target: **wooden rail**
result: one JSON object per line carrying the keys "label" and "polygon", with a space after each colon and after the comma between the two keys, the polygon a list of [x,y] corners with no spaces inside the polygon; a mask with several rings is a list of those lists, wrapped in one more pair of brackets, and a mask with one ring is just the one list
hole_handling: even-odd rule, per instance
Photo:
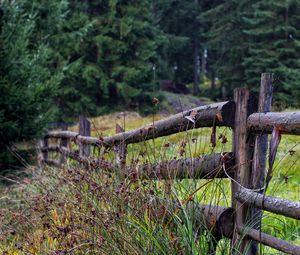
{"label": "wooden rail", "polygon": [[271,133],[274,127],[278,128],[282,134],[287,134],[300,135],[300,112],[271,112],[267,113],[255,113],[249,116],[248,121],[248,129],[255,132],[267,133]]}
{"label": "wooden rail", "polygon": [[[153,164],[144,164],[135,166],[135,172],[140,178],[157,179],[163,180],[164,179],[202,179],[223,178],[227,178],[227,174],[233,177],[233,172],[234,162],[232,153],[214,153],[212,154],[205,155],[195,158],[188,158],[155,163]],[[55,146],[51,146],[47,148],[42,148],[42,152],[49,151],[47,152],[54,151],[59,152],[63,155],[93,168],[100,168],[108,170],[116,170],[119,166],[108,161],[90,157],[85,157],[78,155],[80,154],[63,147]],[[123,169],[123,173],[132,173],[132,167],[128,166]],[[59,162],[55,163],[51,163],[48,159],[48,163],[55,165],[59,164]]]}
{"label": "wooden rail", "polygon": [[[253,189],[258,190],[262,193],[265,182],[268,142],[268,134],[263,133],[259,133],[254,135],[255,142],[254,143],[254,148],[252,165],[251,174],[249,182],[249,188]],[[262,113],[266,113],[271,111],[272,106],[273,86],[273,74],[264,73],[261,77],[261,83],[258,104],[258,112]],[[260,230],[261,226],[262,215],[263,211],[258,208],[252,208],[251,205],[248,211],[249,215],[247,220],[252,223],[254,229]],[[252,240],[247,243],[249,247],[249,251],[254,255],[258,253],[258,243]],[[248,120],[249,123],[249,117]]]}
{"label": "wooden rail", "polygon": [[300,220],[300,202],[293,201],[270,196],[266,196],[264,197],[263,195],[241,187],[235,195],[235,198],[242,203],[256,207],[273,213],[282,215]]}
{"label": "wooden rail", "polygon": [[[116,134],[108,137],[90,137],[90,125],[87,119],[80,117],[78,133],[69,131],[64,128],[60,131],[49,131],[40,143],[38,158],[53,166],[60,166],[69,157],[88,169],[99,169],[119,172],[130,178],[144,178],[160,180],[169,179],[182,179],[191,178],[195,179],[230,178],[232,182],[232,208],[226,208],[215,206],[188,204],[185,209],[197,211],[199,220],[204,221],[215,237],[209,249],[209,254],[215,254],[218,240],[224,237],[232,239],[231,254],[237,254],[258,255],[258,242],[290,254],[300,254],[299,247],[282,240],[260,232],[262,212],[264,210],[300,220],[300,203],[284,199],[262,195],[265,180],[268,140],[268,135],[275,128],[282,134],[300,135],[300,112],[275,113],[271,111],[272,91],[273,74],[262,74],[260,92],[258,103],[247,88],[236,89],[234,93],[234,101],[223,102],[195,108],[131,131],[124,131],[121,127],[116,127]],[[233,147],[231,153],[214,153],[195,158],[187,158],[156,163],[130,166],[126,162],[127,144],[136,143],[189,130],[194,128],[213,127],[213,136],[216,126],[225,126],[233,129]],[[116,161],[112,162],[91,156],[90,145],[101,147],[112,148],[116,153]],[[49,146],[48,138],[61,138],[60,145]],[[79,151],[71,151],[69,144],[72,140],[79,144]],[[61,156],[59,160],[50,159],[51,151],[57,151]],[[247,223],[252,222],[253,228],[248,228]]]}
{"label": "wooden rail", "polygon": [[272,236],[265,233],[260,233],[260,231],[242,226],[237,226],[237,229],[239,233],[243,236],[251,239],[268,246],[288,254],[296,255],[300,255],[300,247],[296,245],[291,244],[281,239]]}
{"label": "wooden rail", "polygon": [[131,131],[119,133],[108,137],[100,138],[82,136],[75,132],[65,131],[55,131],[49,132],[46,136],[46,138],[64,138],[75,139],[82,143],[100,146],[111,147],[122,142],[128,144],[137,143],[151,139],[165,136],[173,134],[195,128],[217,126],[233,126],[235,104],[232,100],[227,102],[217,103],[199,107],[174,115],[170,117]]}

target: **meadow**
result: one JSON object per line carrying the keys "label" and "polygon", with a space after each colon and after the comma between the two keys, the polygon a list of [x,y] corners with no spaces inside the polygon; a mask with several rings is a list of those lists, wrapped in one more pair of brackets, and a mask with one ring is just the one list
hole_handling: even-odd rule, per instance
{"label": "meadow", "polygon": [[[5,254],[207,254],[212,238],[210,231],[199,227],[203,223],[183,206],[190,202],[226,206],[231,206],[230,179],[200,180],[169,180],[159,181],[155,180],[123,179],[117,171],[87,170],[69,159],[61,169],[45,166],[40,167],[30,166],[25,170],[27,177],[18,180],[13,185],[1,188],[0,207],[0,253]],[[199,156],[213,152],[231,152],[231,128],[217,128],[217,146],[212,146],[210,140],[212,129],[204,128],[189,131],[128,146],[127,164],[134,166],[144,163]],[[300,201],[300,136],[283,136],[277,153],[274,174],[266,194],[297,201]],[[141,118],[138,114],[127,113],[123,114],[115,113],[91,119],[92,127],[92,136],[102,137],[114,134],[116,122],[127,131],[162,118],[159,114]],[[263,231],[293,243],[300,245],[300,226],[298,221],[270,213],[264,212],[262,227]],[[231,242],[225,239],[218,243],[217,254],[228,254]],[[175,208],[155,203],[156,199],[167,201],[178,201],[182,208],[179,213]],[[113,151],[102,152],[92,148],[93,155],[104,155],[106,159],[115,160]],[[262,247],[264,254],[281,254],[267,247]],[[77,130],[77,125],[70,130]]]}

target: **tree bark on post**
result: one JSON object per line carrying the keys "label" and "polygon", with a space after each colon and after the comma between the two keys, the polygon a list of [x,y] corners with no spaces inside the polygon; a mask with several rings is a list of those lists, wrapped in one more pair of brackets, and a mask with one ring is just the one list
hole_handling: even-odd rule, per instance
{"label": "tree bark on post", "polygon": [[[256,110],[254,97],[252,97],[249,90],[245,88],[239,88],[234,90],[234,98],[236,105],[235,117],[233,133],[233,151],[235,159],[235,181],[244,187],[249,187],[250,183],[251,171],[251,162],[253,154],[253,147],[252,143],[251,138],[249,140],[249,134],[247,131],[247,120],[248,116]],[[245,249],[248,244],[249,240],[243,239],[241,235],[236,231],[236,226],[241,225],[246,225],[246,217],[248,212],[248,208],[245,204],[245,206],[235,199],[235,194],[239,187],[235,182],[232,182],[232,206],[235,211],[235,229],[232,240],[232,254],[244,254]]]}
{"label": "tree bark on post", "polygon": [[[263,188],[265,179],[266,166],[268,143],[268,134],[263,133],[256,135],[252,168],[252,173],[250,187],[253,189],[259,189]],[[272,80],[273,82],[273,74],[267,73],[263,73],[261,76],[260,92],[259,97],[258,108],[258,112],[265,113],[272,111],[271,110],[273,87]],[[262,210],[257,208],[251,208],[250,213],[250,220],[253,224],[253,228],[259,231],[261,224],[262,214]],[[250,244],[250,248],[248,251],[248,255],[254,255],[258,254],[258,243],[252,240]]]}
{"label": "tree bark on post", "polygon": [[[68,145],[68,138],[61,138],[60,147],[67,147]],[[65,155],[61,154],[60,155],[60,163],[61,165],[65,163],[66,158]],[[68,128],[67,123],[63,122],[61,126],[61,130],[64,131],[68,130]]]}
{"label": "tree bark on post", "polygon": [[[85,118],[85,117],[81,116],[79,118],[79,134],[82,136],[90,136],[91,134],[90,122]],[[80,143],[79,148],[79,153],[80,157],[88,157],[90,154],[90,147],[88,144]]]}

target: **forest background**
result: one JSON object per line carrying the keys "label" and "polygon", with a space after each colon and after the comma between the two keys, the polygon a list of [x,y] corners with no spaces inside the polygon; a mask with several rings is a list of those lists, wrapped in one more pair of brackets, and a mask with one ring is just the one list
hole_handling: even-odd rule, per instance
{"label": "forest background", "polygon": [[78,115],[95,116],[114,111],[131,109],[146,115],[153,112],[153,97],[163,102],[164,98],[160,85],[163,81],[171,81],[175,88],[187,87],[193,95],[209,98],[214,101],[231,99],[234,87],[247,86],[255,92],[259,86],[260,73],[269,72],[275,73],[274,90],[274,103],[276,108],[298,107],[300,96],[300,0],[178,0],[97,0],[84,1],[68,0],[0,0],[0,170],[15,168],[16,159],[11,151],[13,144],[38,137],[50,121],[74,120]]}

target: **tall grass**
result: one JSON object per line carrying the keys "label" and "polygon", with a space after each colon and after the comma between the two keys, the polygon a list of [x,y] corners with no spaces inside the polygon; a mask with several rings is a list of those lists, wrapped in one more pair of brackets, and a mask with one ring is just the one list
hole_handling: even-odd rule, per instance
{"label": "tall grass", "polygon": [[[193,194],[191,203],[231,206],[230,180],[216,179],[207,184],[205,180],[153,180],[125,179],[118,169],[108,172],[101,169],[88,170],[69,159],[61,169],[48,167],[27,169],[33,177],[21,180],[21,184],[3,189],[0,201],[0,251],[4,254],[207,254],[214,241],[214,238],[201,219],[197,218],[195,213],[187,209],[186,199]],[[231,131],[228,127],[218,129],[216,146],[212,147],[210,141],[211,129],[207,128],[185,132],[128,146],[127,163],[133,166],[145,163],[190,157],[197,157],[207,153],[231,151]],[[274,176],[267,194],[295,200],[299,200],[299,189],[300,179],[299,170],[300,146],[298,137],[284,136],[278,152]],[[295,243],[299,244],[300,228],[297,221],[269,213],[263,213],[263,231]],[[116,117],[117,121],[124,126],[124,119],[111,115],[93,120],[94,126],[93,135],[101,136],[112,134],[115,128],[112,116]],[[153,121],[153,117],[149,118],[130,117],[125,124],[126,129],[131,129]],[[218,243],[217,254],[229,254],[230,241],[225,239]],[[114,161],[114,151],[92,150],[94,156],[101,156]],[[264,255],[276,252],[267,247],[263,247]],[[74,149],[77,145],[71,145]]]}

